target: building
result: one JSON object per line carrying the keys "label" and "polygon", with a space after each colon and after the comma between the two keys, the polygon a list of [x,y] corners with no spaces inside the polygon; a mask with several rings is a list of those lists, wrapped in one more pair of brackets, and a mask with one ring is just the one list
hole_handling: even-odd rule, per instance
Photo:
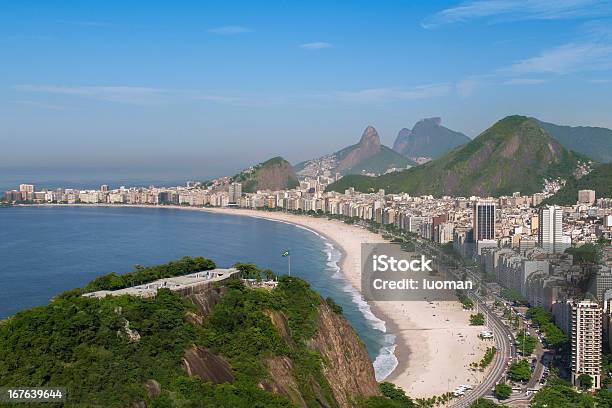
{"label": "building", "polygon": [[562,220],[563,211],[561,207],[553,206],[548,206],[539,210],[538,245],[549,253],[563,253],[568,246],[564,241],[563,237]]}
{"label": "building", "polygon": [[229,187],[229,203],[231,204],[235,204],[240,202],[240,199],[242,195],[242,184],[240,183],[231,183]]}
{"label": "building", "polygon": [[578,203],[581,204],[593,205],[595,202],[595,191],[593,190],[579,190],[578,195]]}
{"label": "building", "polygon": [[571,381],[573,385],[579,386],[579,376],[585,373],[593,378],[593,388],[598,390],[601,386],[601,365],[602,343],[602,311],[597,302],[587,300],[574,302],[571,307],[571,330],[572,348]]}
{"label": "building", "polygon": [[19,187],[19,191],[23,193],[34,193],[34,189],[35,189],[34,185],[30,184],[20,184]]}
{"label": "building", "polygon": [[482,240],[491,240],[495,239],[495,227],[496,217],[495,213],[496,205],[493,201],[479,201],[475,203],[473,213],[473,238],[474,242]]}

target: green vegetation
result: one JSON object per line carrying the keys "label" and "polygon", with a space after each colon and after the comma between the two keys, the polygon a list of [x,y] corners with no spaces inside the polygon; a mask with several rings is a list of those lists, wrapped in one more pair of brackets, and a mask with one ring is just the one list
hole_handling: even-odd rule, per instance
{"label": "green vegetation", "polygon": [[558,125],[539,121],[540,125],[554,138],[567,148],[590,157],[594,160],[603,163],[608,162],[612,162],[612,130],[605,128],[598,127],[580,126],[575,127]]}
{"label": "green vegetation", "polygon": [[527,313],[534,323],[536,323],[545,336],[547,343],[553,347],[558,347],[566,343],[568,339],[561,329],[556,326],[552,321],[553,319],[553,315],[540,307],[530,308]]}
{"label": "green vegetation", "polygon": [[529,334],[525,331],[520,331],[516,337],[515,343],[518,353],[524,356],[528,356],[532,354],[536,347],[537,343],[537,339]]}
{"label": "green vegetation", "polygon": [[586,189],[595,190],[598,198],[603,197],[612,197],[612,183],[609,182],[612,178],[612,163],[596,165],[592,171],[588,174],[579,179],[569,178],[565,186],[558,191],[555,195],[544,200],[540,205],[575,205],[578,199],[578,191]]}
{"label": "green vegetation", "polygon": [[581,389],[587,391],[585,390],[590,390],[593,386],[594,382],[592,377],[590,375],[586,374],[580,374],[578,377],[578,382]]}
{"label": "green vegetation", "polygon": [[587,394],[578,393],[570,384],[560,379],[556,375],[552,375],[548,381],[547,385],[535,394],[531,406],[534,408],[558,407],[579,408],[584,408],[605,407],[602,405],[595,405],[593,397]]}
{"label": "green vegetation", "polygon": [[417,406],[414,403],[405,393],[402,389],[388,382],[383,382],[378,385],[383,396],[377,397],[369,397],[362,405],[363,408],[413,408]]}
{"label": "green vegetation", "polygon": [[496,398],[500,400],[503,400],[509,398],[512,393],[512,389],[510,385],[504,383],[500,383],[495,386],[494,393]]}
{"label": "green vegetation", "polygon": [[485,353],[485,354],[479,363],[472,363],[471,366],[474,369],[479,369],[482,371],[487,367],[489,366],[493,359],[495,355],[497,350],[496,347],[488,347]]}
{"label": "green vegetation", "polygon": [[342,307],[335,302],[333,298],[329,297],[328,296],[325,300],[328,305],[334,313],[338,314],[342,314],[344,312],[343,311]]}
{"label": "green vegetation", "polygon": [[458,299],[462,304],[464,309],[470,310],[474,307],[474,303],[467,295],[465,291],[457,290],[456,291],[456,295]]}
{"label": "green vegetation", "polygon": [[601,258],[601,251],[598,245],[590,243],[589,243],[576,247],[572,247],[568,248],[565,252],[572,255],[573,257],[574,264],[594,264],[599,262]]}
{"label": "green vegetation", "polygon": [[483,314],[482,313],[478,313],[476,314],[472,314],[470,317],[470,325],[475,326],[483,326],[485,323],[485,319]]}
{"label": "green vegetation", "polygon": [[[289,408],[294,406],[286,397],[264,391],[259,384],[270,378],[265,363],[271,357],[285,357],[293,364],[292,372],[301,396],[309,406],[318,406],[317,398],[324,398],[335,406],[335,400],[323,372],[322,358],[306,346],[316,332],[319,306],[323,300],[304,281],[297,278],[281,277],[275,290],[248,289],[238,279],[225,284],[224,294],[202,325],[193,323],[193,316],[197,311],[192,303],[167,289],[160,289],[155,298],[124,296],[99,299],[79,296],[83,289],[74,290],[56,298],[48,305],[24,311],[0,323],[0,376],[3,386],[63,386],[67,388],[68,400],[65,407],[125,407],[141,401],[152,407],[186,407]],[[233,383],[213,384],[187,375],[181,364],[186,351],[195,346],[201,347],[221,357],[229,363],[234,379]],[[145,279],[173,275],[215,264],[203,258],[184,258],[179,261],[150,268],[139,268],[134,274]],[[150,379],[160,384],[161,394],[156,397],[150,396],[144,385]],[[287,332],[281,335],[271,318],[273,313],[286,322]],[[107,279],[97,279],[87,286],[94,288],[116,288],[115,282],[110,287]],[[253,271],[257,267],[241,264],[246,271]],[[387,405],[391,408],[404,407],[410,405]],[[61,404],[47,404],[53,407]]]}
{"label": "green vegetation", "polygon": [[96,278],[87,284],[82,291],[86,292],[90,292],[102,290],[115,290],[145,283],[160,279],[183,275],[200,271],[214,269],[216,266],[213,261],[202,257],[184,257],[179,260],[160,265],[145,268],[139,265],[135,266],[134,271],[119,275],[113,272]]}
{"label": "green vegetation", "polygon": [[492,196],[509,195],[516,191],[529,194],[541,191],[544,178],[570,178],[579,162],[587,162],[588,158],[568,150],[548,135],[534,120],[521,116],[509,116],[499,121],[472,141],[456,148],[438,159],[404,171],[376,177],[356,176],[346,176],[327,187],[329,191],[343,191],[350,187],[363,192],[376,191],[381,188],[390,193],[404,192],[416,195],[430,194],[435,196],[450,195],[465,196],[469,195]]}
{"label": "green vegetation", "polygon": [[511,380],[516,381],[527,381],[530,379],[531,373],[529,362],[526,360],[521,360],[511,364],[508,370],[508,376]]}
{"label": "green vegetation", "polygon": [[409,165],[414,165],[415,163],[404,156],[381,144],[380,148],[380,152],[360,162],[345,172],[345,174],[355,174],[368,173],[383,174],[387,170],[391,168],[405,168]]}
{"label": "green vegetation", "polygon": [[232,177],[232,181],[242,183],[242,191],[251,193],[261,189],[268,189],[272,190],[289,189],[295,188],[299,185],[299,181],[291,164],[281,157],[277,156],[266,161],[253,166],[252,171],[244,171]]}
{"label": "green vegetation", "polygon": [[516,304],[523,305],[527,304],[526,300],[522,297],[520,293],[512,289],[506,288],[502,288],[500,292],[500,296],[505,299],[511,302]]}
{"label": "green vegetation", "polygon": [[233,266],[240,271],[240,277],[243,279],[256,279],[257,281],[268,280],[272,280],[277,278],[273,271],[269,269],[262,269],[258,268],[255,264],[237,263]]}

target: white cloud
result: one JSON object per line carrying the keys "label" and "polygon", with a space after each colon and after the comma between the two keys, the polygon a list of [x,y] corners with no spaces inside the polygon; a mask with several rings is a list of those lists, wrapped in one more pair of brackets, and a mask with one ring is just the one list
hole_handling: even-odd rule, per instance
{"label": "white cloud", "polygon": [[156,88],[125,86],[69,86],[47,85],[18,85],[13,88],[19,91],[73,96],[99,100],[129,104],[143,105],[161,102],[163,95],[168,92],[162,89]]}
{"label": "white cloud", "polygon": [[312,43],[307,43],[299,45],[299,47],[308,50],[318,50],[322,49],[331,48],[333,44],[326,42],[310,42]]}
{"label": "white cloud", "polygon": [[545,83],[548,81],[544,79],[530,78],[514,78],[504,82],[503,84],[508,85],[536,85],[540,84]]}
{"label": "white cloud", "polygon": [[409,89],[385,88],[374,88],[355,91],[339,91],[324,95],[320,95],[325,99],[332,99],[345,102],[356,103],[380,103],[407,100],[427,99],[447,95],[451,90],[451,86],[447,84],[436,84],[430,85],[419,86]]}
{"label": "white cloud", "polygon": [[583,42],[566,44],[552,49],[543,51],[540,55],[522,60],[514,64],[507,68],[501,70],[501,72],[516,73],[520,74],[529,73],[542,73],[565,74],[570,72],[600,70],[608,69],[612,68],[612,44],[595,42]]}
{"label": "white cloud", "polygon": [[459,81],[456,85],[456,90],[460,97],[465,98],[471,96],[478,84],[477,80],[473,78],[468,78],[470,79],[466,79]]}
{"label": "white cloud", "polygon": [[242,26],[220,26],[222,27],[217,27],[209,29],[208,28],[208,32],[219,35],[235,35],[239,34],[248,33],[252,31],[252,30],[246,27]]}
{"label": "white cloud", "polygon": [[16,105],[18,105],[32,107],[42,109],[60,111],[70,109],[64,106],[53,104],[43,103],[34,101],[26,100],[18,100],[14,101],[9,102]]}
{"label": "white cloud", "polygon": [[442,25],[470,21],[484,18],[510,21],[536,19],[546,20],[579,18],[612,15],[612,3],[608,0],[601,1],[593,0],[473,0],[463,2],[453,7],[442,10],[424,20],[421,25],[425,28],[432,28]]}

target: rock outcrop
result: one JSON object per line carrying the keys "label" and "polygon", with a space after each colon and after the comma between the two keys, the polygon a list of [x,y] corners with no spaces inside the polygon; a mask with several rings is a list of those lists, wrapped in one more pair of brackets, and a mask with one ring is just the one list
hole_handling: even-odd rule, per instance
{"label": "rock outcrop", "polygon": [[393,150],[406,156],[414,158],[420,157],[437,158],[457,147],[471,141],[465,134],[447,128],[442,125],[441,118],[437,117],[421,119],[416,123],[412,129],[402,128],[397,136],[393,146]]}

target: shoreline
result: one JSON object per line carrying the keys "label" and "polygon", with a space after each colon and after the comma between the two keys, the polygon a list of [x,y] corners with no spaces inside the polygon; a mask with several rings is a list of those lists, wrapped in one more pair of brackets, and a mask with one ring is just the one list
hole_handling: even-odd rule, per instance
{"label": "shoreline", "polygon": [[469,364],[481,360],[489,343],[477,337],[482,327],[468,325],[470,312],[463,310],[459,302],[436,302],[432,305],[425,301],[365,302],[361,294],[361,263],[361,242],[388,242],[380,236],[362,227],[346,224],[341,221],[297,215],[281,212],[271,212],[241,208],[135,205],[97,204],[35,204],[23,206],[53,206],[141,208],[176,209],[239,216],[245,216],[290,224],[306,229],[330,243],[341,255],[338,265],[341,274],[366,304],[369,310],[361,310],[366,320],[373,321],[368,312],[384,326],[383,336],[394,335],[393,343],[382,347],[377,358],[382,356],[388,346],[395,360],[393,369],[382,380],[391,382],[401,387],[413,398],[427,398],[451,391],[460,384],[476,384],[482,381],[486,373],[470,371]]}

